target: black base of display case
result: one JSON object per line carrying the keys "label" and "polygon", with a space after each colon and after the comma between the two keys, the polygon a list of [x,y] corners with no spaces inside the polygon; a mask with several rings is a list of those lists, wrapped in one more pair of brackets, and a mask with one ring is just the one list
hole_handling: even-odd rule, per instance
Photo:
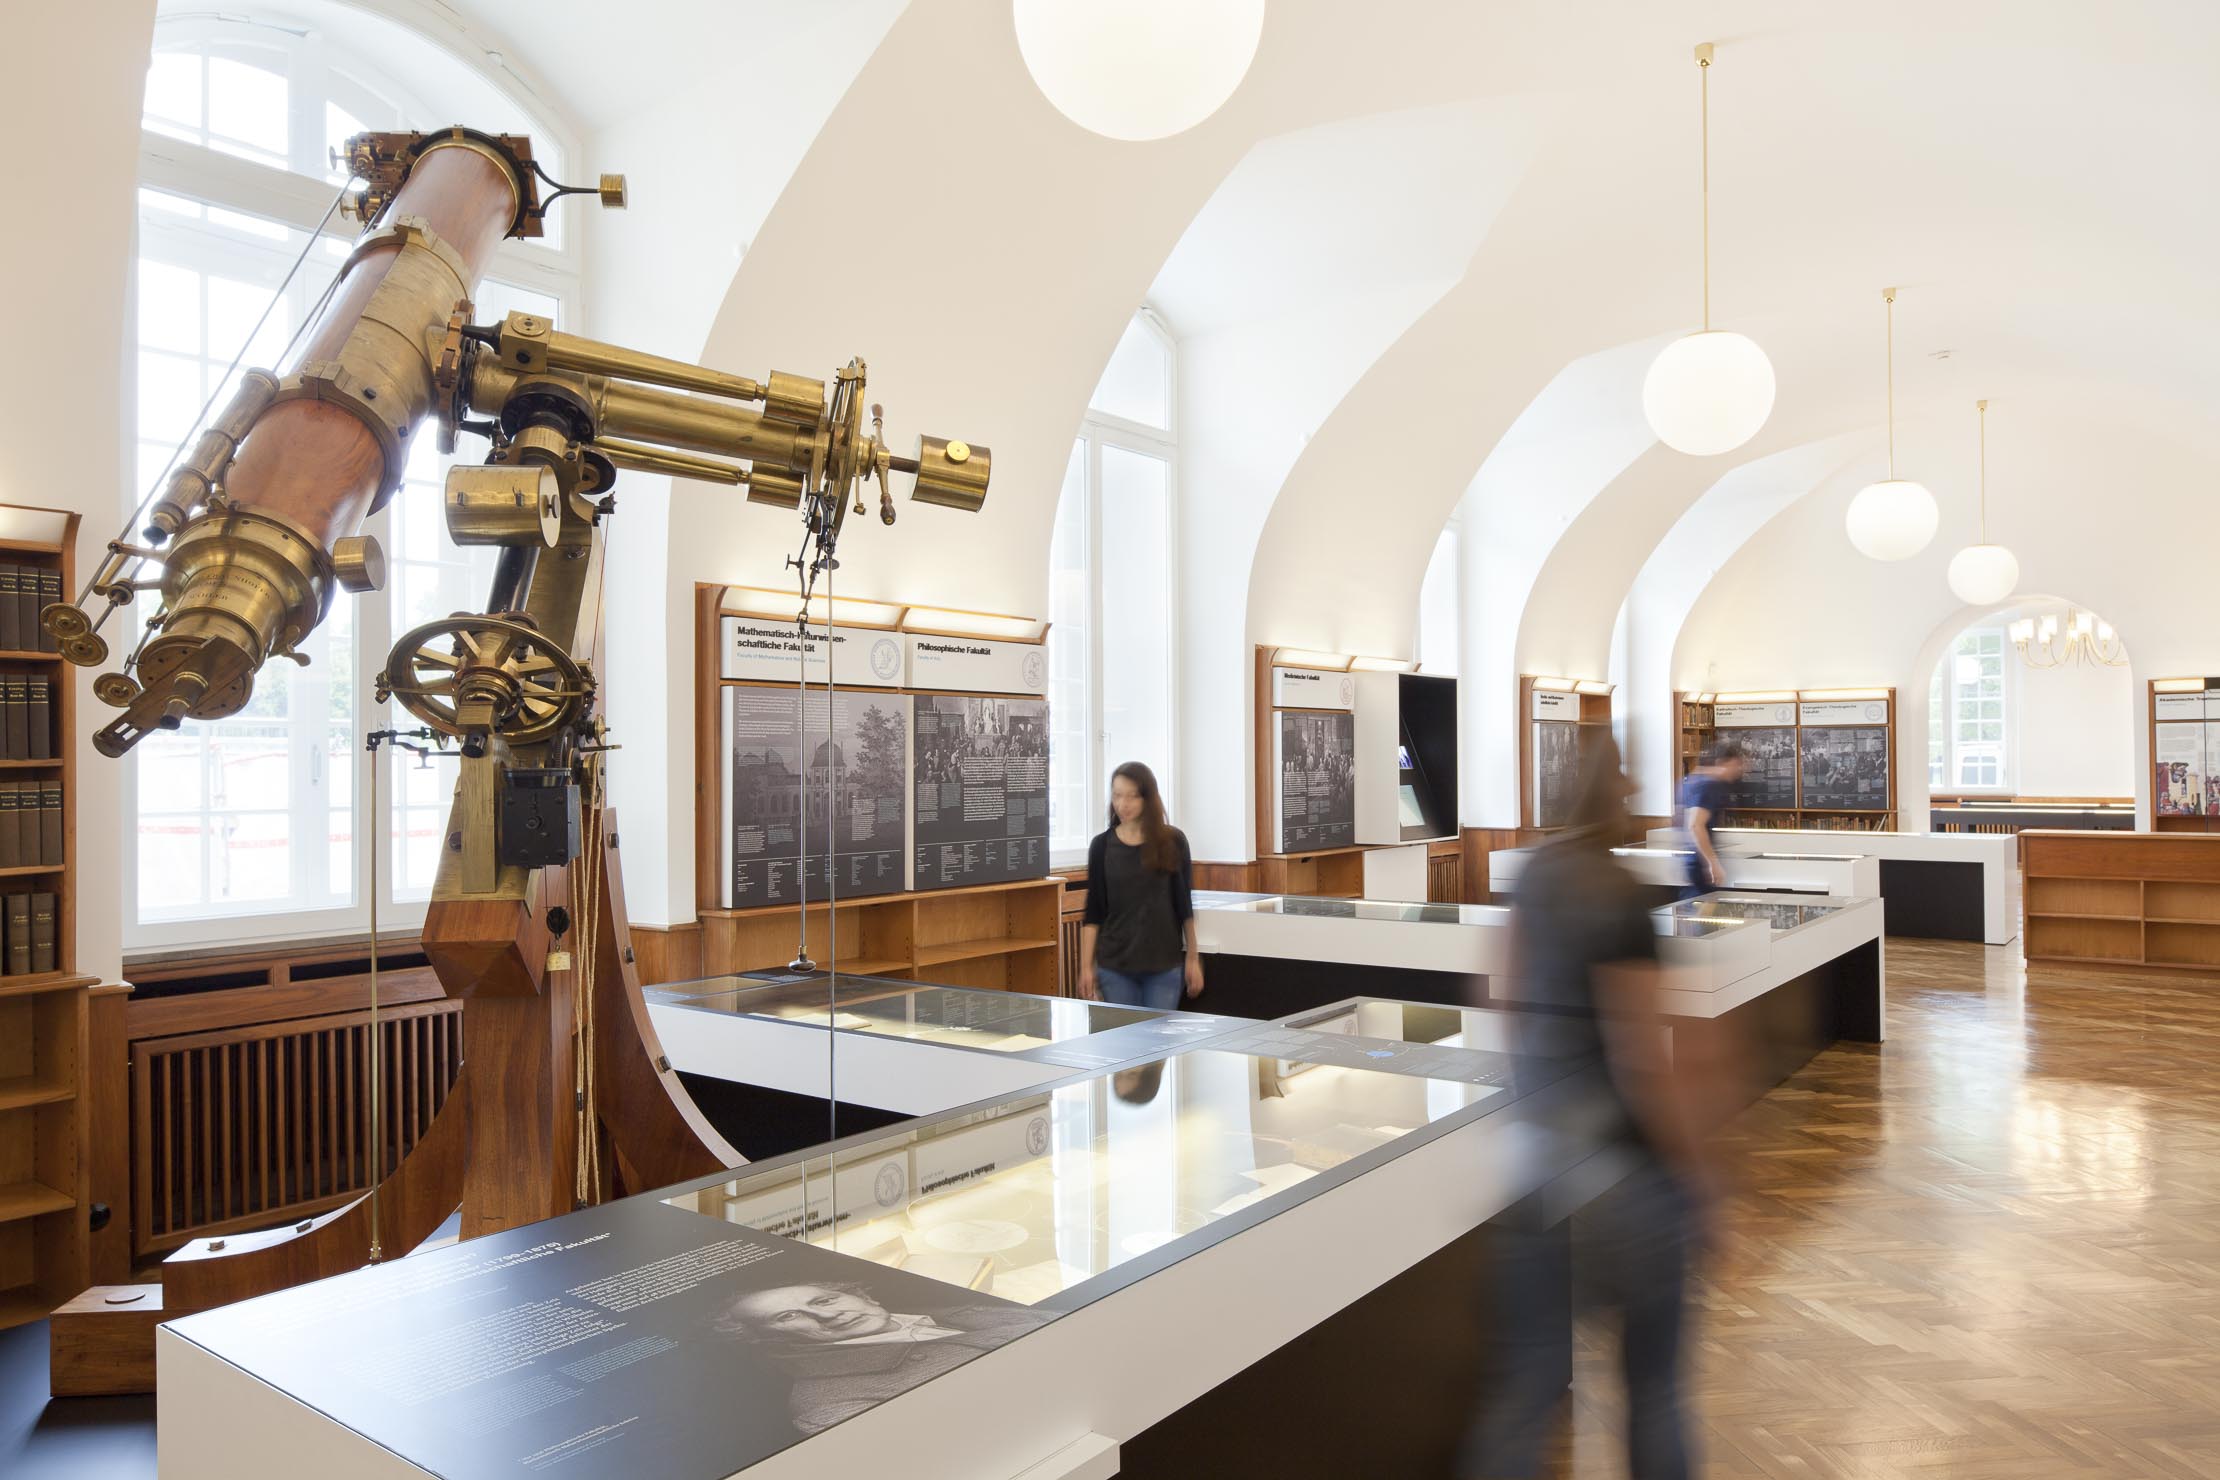
{"label": "black base of display case", "polygon": [[1986,939],[1983,865],[1977,863],[1885,858],[1879,860],[1881,891],[1887,913],[1887,932],[1893,935],[1981,942]]}
{"label": "black base of display case", "polygon": [[913,1118],[903,1113],[843,1102],[836,1105],[822,1098],[679,1071],[681,1084],[717,1132],[750,1161],[758,1161],[817,1146],[838,1138],[879,1129]]}
{"label": "black base of display case", "polygon": [[[1285,1480],[1346,1480],[1360,1476],[1445,1480],[1458,1475],[1457,1454],[1483,1394],[1482,1332],[1488,1328],[1487,1287],[1495,1253],[1520,1211],[1474,1230],[1121,1445],[1119,1480],[1227,1480],[1251,1476]],[[1565,1285],[1551,1299],[1563,1312],[1561,1329],[1537,1334],[1563,1387],[1571,1382],[1572,1291]],[[1572,1219],[1548,1231],[1548,1238],[1571,1240]]]}
{"label": "black base of display case", "polygon": [[1358,965],[1345,962],[1210,953],[1203,958],[1206,988],[1203,994],[1182,1004],[1186,1010],[1267,1021],[1363,995],[1416,1003],[1478,1007],[1485,1002],[1485,978],[1464,973]]}

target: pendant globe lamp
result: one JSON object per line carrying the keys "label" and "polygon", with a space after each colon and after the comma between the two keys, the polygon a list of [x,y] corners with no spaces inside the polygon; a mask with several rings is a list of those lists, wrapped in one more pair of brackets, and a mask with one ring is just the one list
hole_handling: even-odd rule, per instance
{"label": "pendant globe lamp", "polygon": [[1013,17],[1020,54],[1035,84],[1057,110],[1082,127],[1111,139],[1133,142],[1153,141],[1178,134],[1211,117],[1241,84],[1259,48],[1266,0],[1013,0]]}
{"label": "pendant globe lamp", "polygon": [[1934,496],[1920,483],[1897,478],[1893,421],[1893,309],[1897,290],[1892,287],[1883,290],[1886,318],[1888,479],[1865,486],[1852,500],[1845,520],[1850,541],[1860,552],[1878,561],[1897,561],[1916,555],[1932,541],[1940,520]]}
{"label": "pendant globe lamp", "polygon": [[1669,344],[1652,363],[1643,386],[1643,407],[1648,424],[1660,442],[1680,452],[1700,456],[1722,454],[1744,444],[1763,426],[1772,409],[1776,388],[1773,369],[1762,349],[1745,335],[1712,328],[1709,272],[1708,73],[1713,57],[1713,44],[1705,42],[1694,51],[1700,75],[1703,329]]}
{"label": "pendant globe lamp", "polygon": [[1980,432],[1980,490],[1978,542],[1959,551],[1951,560],[1948,570],[1948,583],[1953,593],[1970,606],[1994,606],[2010,596],[2019,583],[2019,565],[2009,548],[1986,541],[1986,494],[1985,417],[1987,403],[1985,399],[1976,402]]}

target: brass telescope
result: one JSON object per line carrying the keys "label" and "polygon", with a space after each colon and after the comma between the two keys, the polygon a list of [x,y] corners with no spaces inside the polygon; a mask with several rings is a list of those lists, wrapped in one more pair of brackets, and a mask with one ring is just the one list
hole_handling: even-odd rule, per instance
{"label": "brass telescope", "polygon": [[[471,299],[500,240],[540,235],[546,208],[564,195],[595,194],[610,208],[625,205],[623,177],[603,175],[596,187],[560,186],[535,164],[529,139],[455,127],[427,133],[365,133],[347,141],[345,163],[362,184],[346,206],[366,227],[328,295],[279,370],[249,369],[146,508],[141,528],[113,540],[84,592],[41,613],[69,662],[97,668],[110,656],[99,629],[143,590],[161,603],[121,668],[95,680],[94,694],[123,712],[93,738],[101,753],[120,757],[154,729],[237,714],[272,657],[307,662],[300,650],[340,592],[373,592],[384,584],[384,557],[360,526],[399,490],[411,446],[428,434],[448,453],[462,431],[490,440],[485,466],[453,468],[445,500],[456,542],[503,546],[486,616],[529,614],[533,572],[543,548],[586,554],[621,467],[746,487],[749,500],[803,510],[813,532],[836,533],[865,481],[877,482],[882,520],[895,521],[889,473],[912,475],[914,500],[975,512],[984,503],[992,462],[985,446],[921,437],[916,456],[897,456],[886,445],[878,406],[865,407],[865,364],[853,359],[826,381],[775,371],[762,381],[560,332],[542,316],[513,313],[498,325],[475,324]],[[484,681],[470,687],[480,700],[429,722],[483,732],[523,723],[527,683]],[[544,694],[528,730],[547,731]]]}

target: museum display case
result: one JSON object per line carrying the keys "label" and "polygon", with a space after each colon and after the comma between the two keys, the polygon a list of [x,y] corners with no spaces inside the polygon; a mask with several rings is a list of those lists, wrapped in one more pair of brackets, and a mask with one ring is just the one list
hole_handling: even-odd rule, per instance
{"label": "museum display case", "polygon": [[1026,1053],[1155,1019],[1163,1013],[1101,1002],[942,986],[880,977],[768,972],[709,978],[648,989],[648,1001],[697,1011],[739,1015],[1001,1054]]}
{"label": "museum display case", "polygon": [[1320,1061],[1297,1041],[1258,1054],[1206,1046],[827,1147],[669,1193],[671,1204],[1025,1305],[1077,1306],[1232,1230],[1237,1214],[1268,1214],[1306,1183],[1351,1175],[1512,1099],[1510,1055],[1493,1055],[1489,1083]]}

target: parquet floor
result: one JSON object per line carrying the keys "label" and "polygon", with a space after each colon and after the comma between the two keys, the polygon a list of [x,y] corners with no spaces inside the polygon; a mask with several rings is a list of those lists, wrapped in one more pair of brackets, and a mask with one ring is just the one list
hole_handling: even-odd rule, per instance
{"label": "parquet floor", "polygon": [[[1691,1375],[1704,1474],[1741,1480],[1826,1477],[2220,1477],[2220,981],[2025,967],[2017,948],[1889,940],[1887,1046],[1829,1050],[1747,1112],[1730,1131],[1740,1185],[1720,1210],[1716,1250],[1695,1293],[1700,1316]],[[1624,1474],[1613,1343],[1586,1329],[1558,1472],[1584,1480]]]}

